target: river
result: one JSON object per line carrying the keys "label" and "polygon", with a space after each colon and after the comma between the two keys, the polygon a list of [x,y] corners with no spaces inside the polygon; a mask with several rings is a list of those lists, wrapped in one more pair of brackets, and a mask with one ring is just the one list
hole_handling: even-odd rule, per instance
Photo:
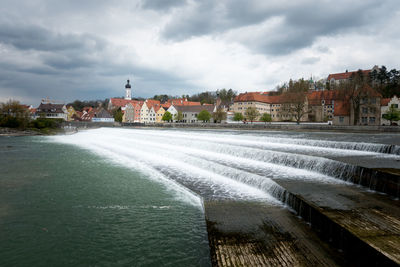
{"label": "river", "polygon": [[0,164],[1,168],[0,189],[0,266],[85,266],[89,265],[102,266],[210,266],[208,242],[201,200],[227,200],[264,202],[284,208],[284,204],[276,197],[277,180],[311,181],[323,184],[349,184],[347,180],[352,167],[348,163],[360,162],[365,165],[375,164],[399,169],[400,152],[398,135],[384,134],[377,135],[365,134],[227,131],[101,128],[70,135],[39,137],[0,137]]}

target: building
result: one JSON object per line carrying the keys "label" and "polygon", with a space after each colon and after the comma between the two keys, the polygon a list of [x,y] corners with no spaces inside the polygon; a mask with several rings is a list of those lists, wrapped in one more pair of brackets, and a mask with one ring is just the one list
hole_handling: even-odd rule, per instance
{"label": "building", "polygon": [[199,122],[197,118],[198,115],[201,111],[206,110],[212,115],[212,113],[216,111],[216,106],[212,105],[179,105],[181,106],[176,106],[176,108],[177,112],[181,112],[183,117],[182,120],[183,123],[195,123]]}
{"label": "building", "polygon": [[67,108],[68,115],[67,116],[67,121],[73,121],[74,119],[75,114],[76,116],[76,112],[72,105],[68,105],[66,106]]}
{"label": "building", "polygon": [[92,118],[92,122],[114,122],[114,118],[113,117],[108,111],[103,108],[99,108],[99,109],[95,111],[94,116]]}
{"label": "building", "polygon": [[352,125],[351,121],[350,120],[350,104],[348,100],[346,101],[336,101],[334,102],[333,121],[332,119],[333,125]]}
{"label": "building", "polygon": [[383,118],[384,115],[387,114],[388,111],[390,107],[395,107],[393,108],[399,109],[400,105],[400,98],[396,96],[391,97],[393,98],[382,98],[381,101],[381,125],[390,125],[390,121]]}
{"label": "building", "polygon": [[[327,81],[330,86],[334,86],[339,84],[342,82],[349,81],[353,74],[354,75],[359,71],[353,71],[349,72],[347,69],[345,72],[341,73],[329,74],[327,80]],[[372,69],[366,70],[361,70],[364,76],[365,75],[366,76],[370,74],[370,72],[375,71],[373,70],[379,71],[379,68],[376,64]]]}
{"label": "building", "polygon": [[162,123],[163,121],[162,122],[162,117],[163,117],[166,111],[162,105],[159,105],[155,107],[156,117],[156,123]]}
{"label": "building", "polygon": [[122,122],[131,123],[135,122],[135,107],[136,105],[130,102],[125,106]]}
{"label": "building", "polygon": [[247,93],[242,93],[235,97],[233,104],[231,107],[231,111],[235,113],[242,113],[243,116],[245,116],[245,112],[247,108],[251,107],[256,109],[261,114],[266,113],[271,114],[271,105],[270,96],[263,94],[260,92],[251,92],[249,93],[245,92]]}
{"label": "building", "polygon": [[68,112],[66,106],[63,104],[56,104],[50,103],[46,102],[48,103],[41,103],[36,110],[35,117],[36,118],[41,118],[58,119],[62,119],[66,121],[67,121],[68,117]]}
{"label": "building", "polygon": [[[382,96],[372,88],[368,85],[365,84],[353,96],[349,95],[344,95],[341,99],[335,100],[334,114],[333,123],[336,125],[354,125],[356,121],[358,125],[373,125],[375,126],[380,125],[381,117],[381,100]],[[354,103],[358,103],[355,107]]]}
{"label": "building", "polygon": [[315,122],[324,122],[332,120],[334,116],[335,104],[336,100],[340,99],[340,93],[335,90],[326,90],[322,91],[313,91],[308,93],[307,96],[309,112],[308,115],[308,121]]}

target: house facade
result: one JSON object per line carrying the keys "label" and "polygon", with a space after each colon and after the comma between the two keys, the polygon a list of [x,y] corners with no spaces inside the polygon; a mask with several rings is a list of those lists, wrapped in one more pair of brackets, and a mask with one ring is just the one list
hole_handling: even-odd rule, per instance
{"label": "house facade", "polygon": [[185,123],[195,123],[199,122],[198,118],[197,117],[200,112],[204,110],[208,111],[211,115],[216,111],[216,107],[213,105],[197,105],[193,106],[177,106],[176,109],[177,111],[182,113],[182,118],[183,116],[182,122]]}
{"label": "house facade", "polygon": [[393,107],[397,109],[398,110],[400,110],[400,98],[396,96],[391,97],[393,98],[385,98],[381,99],[381,125],[390,125],[390,121],[383,118],[385,114],[387,114],[390,107]]}
{"label": "house facade", "polygon": [[58,119],[62,119],[66,121],[68,120],[68,112],[66,106],[63,104],[42,103],[41,103],[36,110],[35,118],[39,118]]}

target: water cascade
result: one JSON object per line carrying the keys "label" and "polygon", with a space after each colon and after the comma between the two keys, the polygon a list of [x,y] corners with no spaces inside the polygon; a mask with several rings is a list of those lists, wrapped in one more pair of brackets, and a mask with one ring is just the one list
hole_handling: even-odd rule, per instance
{"label": "water cascade", "polygon": [[[76,145],[94,152],[111,160],[115,163],[141,171],[153,179],[164,182],[184,195],[197,194],[206,199],[249,199],[259,201],[266,201],[272,204],[278,204],[277,199],[284,202],[288,199],[285,190],[274,181],[283,180],[295,180],[322,183],[345,183],[353,177],[356,173],[360,174],[360,168],[345,163],[330,159],[329,156],[350,156],[369,157],[382,159],[386,157],[397,158],[398,147],[378,144],[343,142],[339,142],[282,137],[247,135],[222,132],[222,133],[194,131],[154,130],[126,129],[113,129],[104,128],[76,133],[75,135],[50,137],[54,141]],[[197,198],[192,196],[192,201]]]}

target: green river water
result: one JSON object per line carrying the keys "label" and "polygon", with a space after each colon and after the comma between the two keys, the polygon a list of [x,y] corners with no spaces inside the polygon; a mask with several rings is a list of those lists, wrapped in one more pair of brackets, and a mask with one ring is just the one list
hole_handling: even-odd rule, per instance
{"label": "green river water", "polygon": [[85,150],[72,146],[47,142],[45,137],[0,137],[0,266],[210,266],[207,234],[202,207],[177,199],[176,194],[168,189],[165,185],[149,179],[139,172],[113,164]]}

